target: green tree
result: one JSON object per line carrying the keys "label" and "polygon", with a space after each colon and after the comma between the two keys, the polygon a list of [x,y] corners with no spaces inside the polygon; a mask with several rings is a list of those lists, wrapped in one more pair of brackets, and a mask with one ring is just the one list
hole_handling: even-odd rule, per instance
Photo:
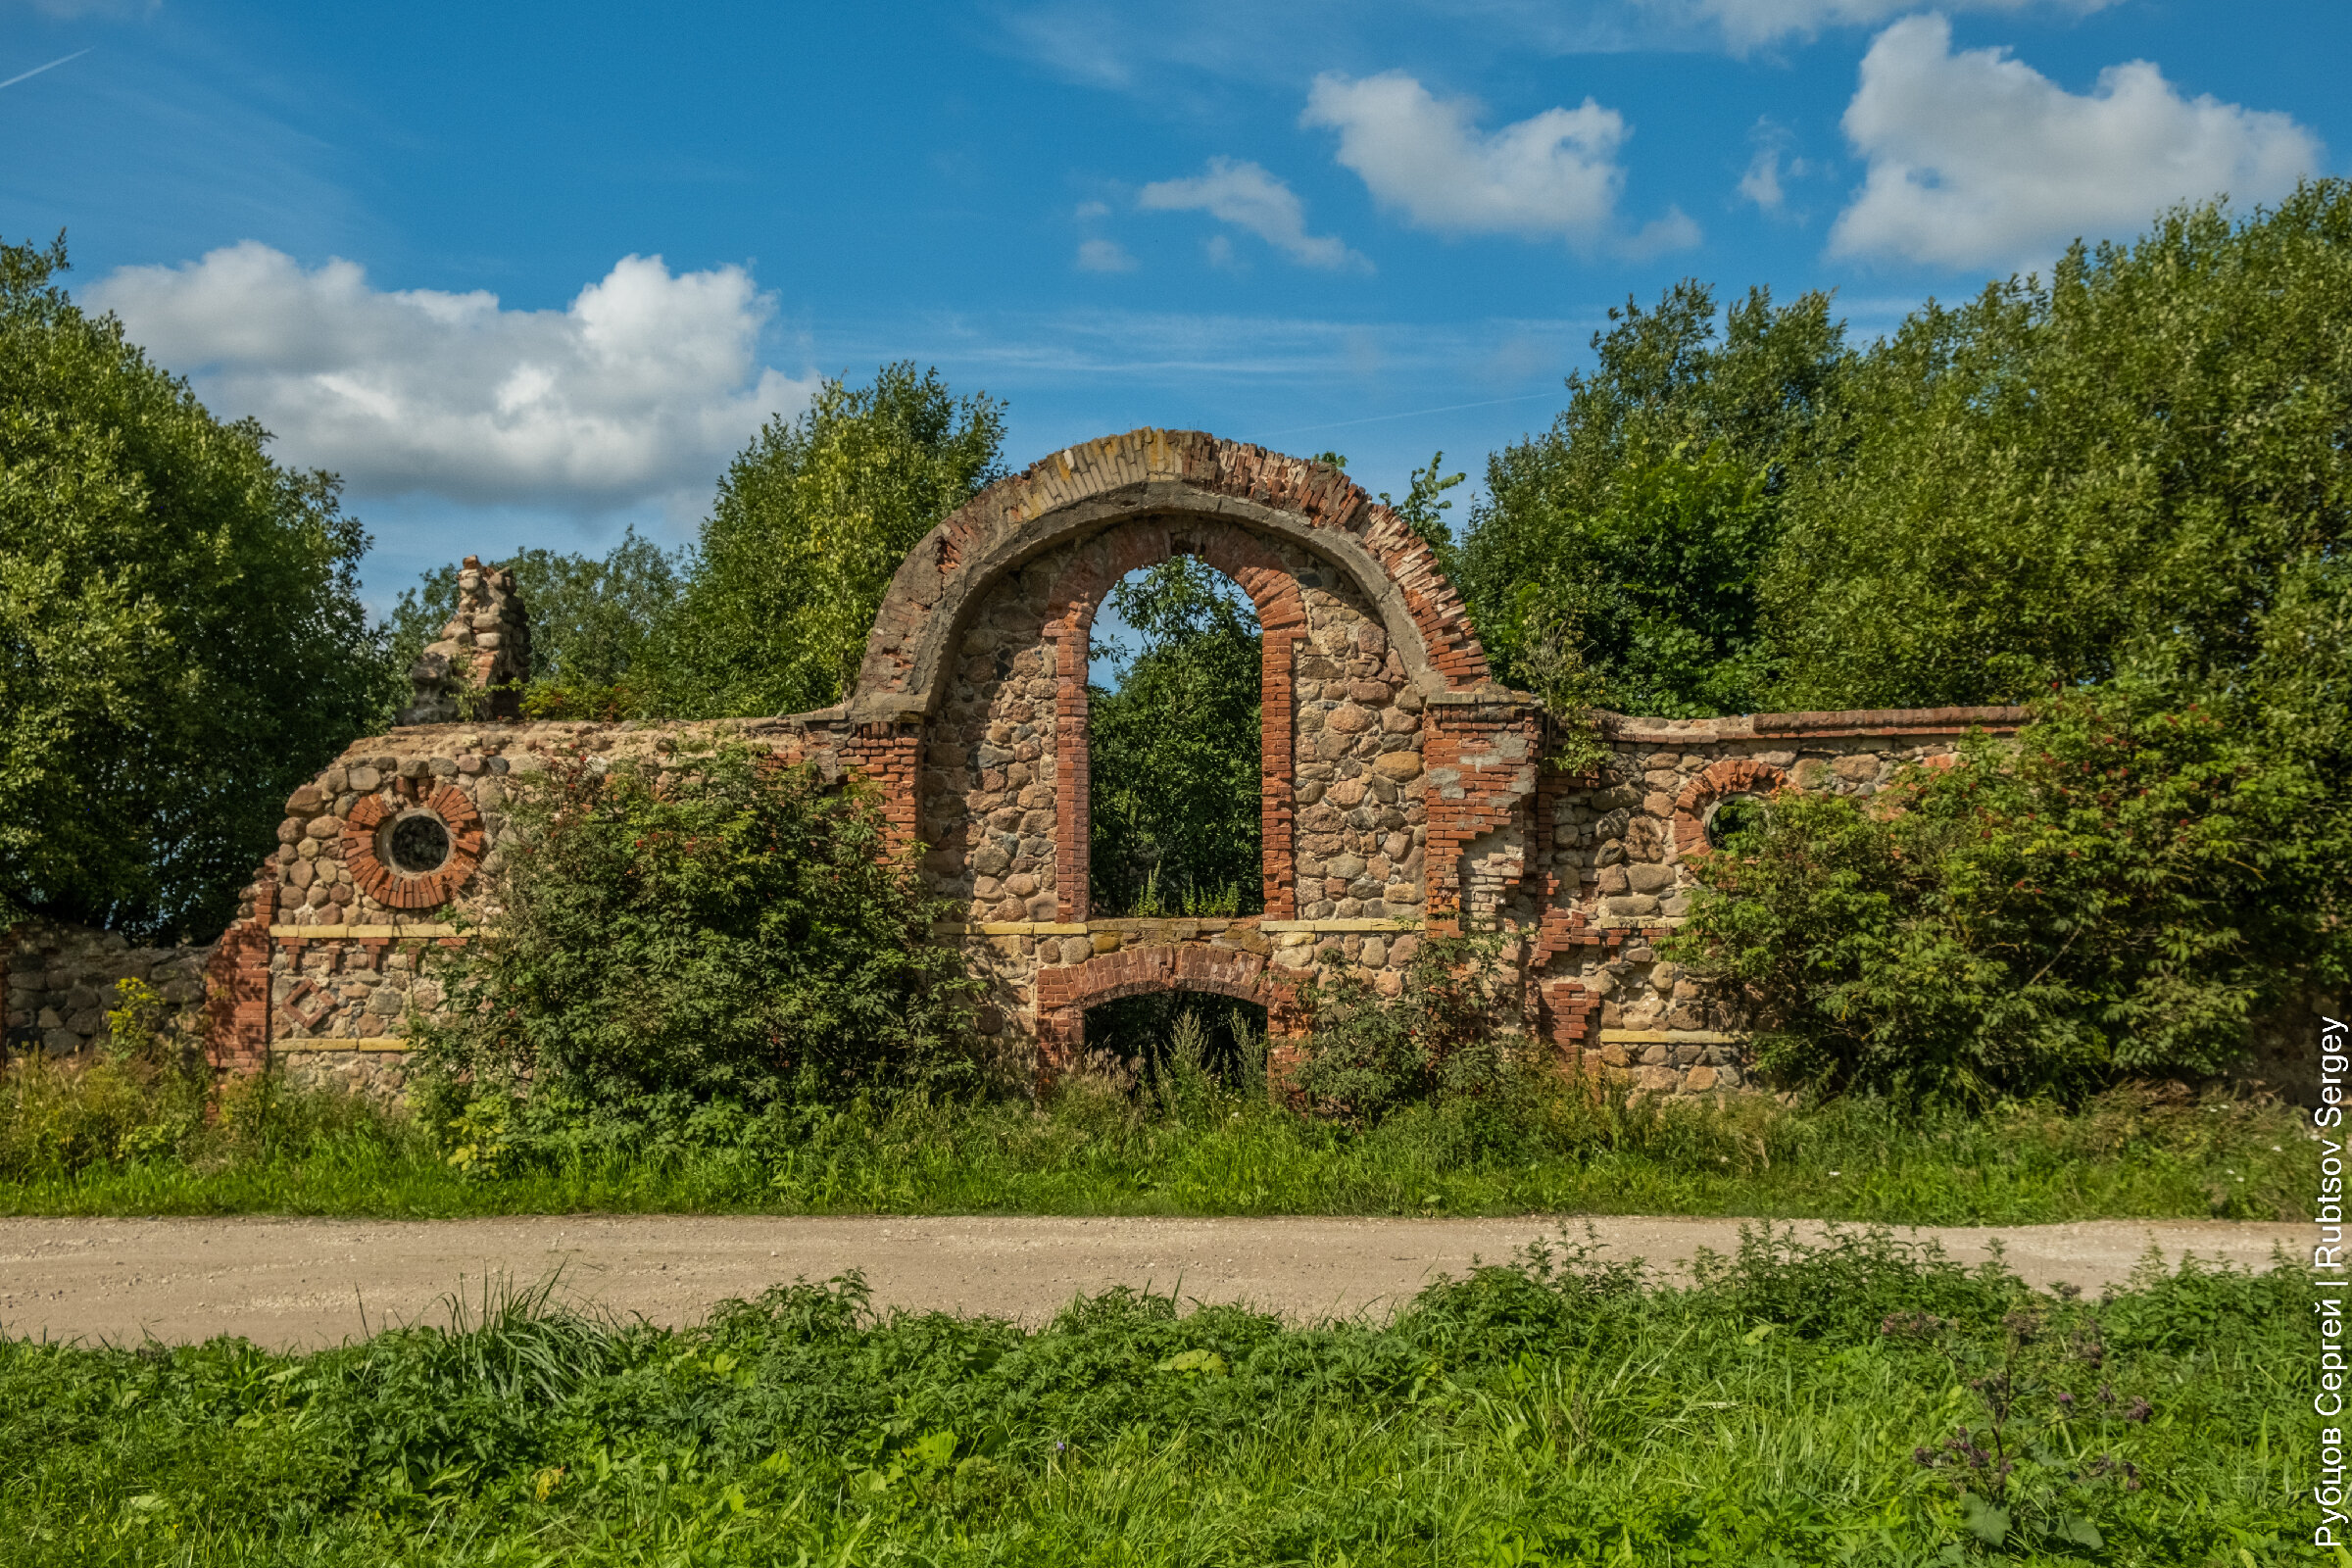
{"label": "green tree", "polygon": [[1768,621],[1787,660],[1776,695],[1784,706],[1825,708],[2011,702],[2141,666],[2181,678],[2229,680],[2261,653],[2271,613],[2305,576],[2338,570],[2352,496],[2352,184],[2328,179],[2236,224],[2219,203],[2173,211],[2132,246],[2072,247],[2046,281],[2009,278],[1954,310],[1931,302],[1863,358],[1849,377],[1817,464],[1791,487],[1785,536],[1761,584]]}
{"label": "green tree", "polygon": [[665,625],[656,662],[663,710],[673,716],[757,715],[808,710],[837,702],[853,679],[882,595],[905,557],[931,527],[998,476],[1004,407],[984,394],[957,399],[933,369],[918,373],[908,361],[883,367],[870,386],[856,388],[829,379],[801,417],[771,420],[730,466],[703,530],[679,611]]}
{"label": "green tree", "polygon": [[[637,535],[632,527],[605,558],[528,548],[491,565],[514,572],[532,626],[530,684],[524,695],[525,711],[544,716],[653,716],[654,694],[644,671],[651,644],[681,596],[683,582],[678,558]],[[453,563],[426,573],[417,586],[403,590],[388,623],[394,667],[405,673],[424,646],[438,637],[456,606],[458,568]]]}
{"label": "green tree", "polygon": [[126,338],[117,318],[83,314],[55,280],[68,265],[62,240],[48,249],[0,243],[0,924],[27,910],[144,935],[217,933],[232,913],[237,891],[270,846],[284,799],[382,710],[388,666],[358,597],[356,567],[369,538],[340,508],[332,474],[286,470],[266,456],[268,433],[252,421],[222,422]]}
{"label": "green tree", "polygon": [[1091,884],[1094,904],[1104,915],[1144,912],[1236,913],[1262,909],[1260,785],[1261,635],[1247,601],[1212,568],[1189,557],[1178,557],[1131,576],[1112,588],[1108,604],[1141,637],[1140,649],[1108,649],[1121,673],[1116,688],[1090,687]]}
{"label": "green tree", "polygon": [[[1380,493],[1380,501],[1391,508],[1437,555],[1442,568],[1451,570],[1456,564],[1455,540],[1442,514],[1451,509],[1452,502],[1443,499],[1444,493],[1467,481],[1464,472],[1442,476],[1443,451],[1436,452],[1428,466],[1411,471],[1406,498],[1398,503],[1387,492]],[[1344,458],[1333,466],[1345,468]]]}
{"label": "green tree", "polygon": [[1630,302],[1593,340],[1596,368],[1568,377],[1569,403],[1549,430],[1489,458],[1487,498],[1475,509],[1456,573],[1486,646],[1504,680],[1577,695],[1577,702],[1664,716],[1698,716],[1755,709],[1775,662],[1760,626],[1756,585],[1778,538],[1784,498],[1793,475],[1816,461],[1817,429],[1837,401],[1851,359],[1826,294],[1810,293],[1782,308],[1759,288],[1720,318],[1708,287],[1685,280],[1648,312]]}

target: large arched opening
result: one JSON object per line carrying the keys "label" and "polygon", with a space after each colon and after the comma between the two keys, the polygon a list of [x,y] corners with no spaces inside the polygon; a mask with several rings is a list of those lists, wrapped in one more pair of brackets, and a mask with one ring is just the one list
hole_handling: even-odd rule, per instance
{"label": "large arched opening", "polygon": [[1180,556],[1131,571],[1109,589],[1092,638],[1088,702],[1090,907],[1094,917],[1233,917],[1264,911],[1262,732],[1263,677],[1262,635],[1254,608],[1239,585],[1192,556]]}

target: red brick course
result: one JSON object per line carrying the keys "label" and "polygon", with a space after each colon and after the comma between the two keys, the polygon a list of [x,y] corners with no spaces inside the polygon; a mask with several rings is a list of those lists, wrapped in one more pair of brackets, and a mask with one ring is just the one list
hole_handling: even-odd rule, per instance
{"label": "red brick course", "polygon": [[1494,704],[1431,706],[1423,758],[1428,827],[1425,861],[1427,911],[1430,930],[1442,934],[1460,934],[1463,903],[1460,869],[1462,853],[1487,834],[1519,831],[1525,844],[1530,808],[1536,793],[1543,733],[1542,714],[1530,701],[1496,687]]}
{"label": "red brick course", "polygon": [[269,1054],[271,946],[269,928],[275,918],[277,890],[272,867],[266,864],[254,896],[251,914],[225,932],[207,967],[205,1036],[208,1056],[216,1070],[255,1074],[267,1068]]}
{"label": "red brick course", "polygon": [[1266,958],[1249,952],[1192,944],[1163,944],[1127,948],[1076,964],[1041,968],[1036,981],[1041,1080],[1049,1082],[1073,1068],[1084,1054],[1084,1014],[1089,1007],[1127,997],[1164,990],[1202,991],[1266,1006],[1271,1020],[1288,990],[1269,974]]}
{"label": "red brick course", "polygon": [[433,909],[452,902],[477,869],[484,848],[481,820],[471,802],[460,791],[443,785],[422,796],[421,804],[449,829],[452,853],[442,866],[430,873],[411,874],[384,863],[375,851],[378,828],[399,813],[378,795],[366,796],[353,806],[342,834],[344,864],[361,890],[377,903],[391,908]]}
{"label": "red brick course", "polygon": [[1457,593],[1440,570],[1434,552],[1402,520],[1337,469],[1200,432],[1144,428],[1066,449],[997,484],[937,526],[904,563],[878,612],[851,704],[899,693],[927,706],[917,665],[924,649],[944,643],[950,628],[931,625],[937,609],[952,598],[948,585],[979,564],[991,573],[1007,568],[1007,550],[1027,558],[1052,541],[1051,532],[1030,526],[1057,512],[1069,512],[1072,532],[1101,526],[1100,510],[1077,515],[1090,503],[1150,505],[1154,484],[1178,489],[1196,515],[1213,515],[1225,497],[1288,514],[1312,534],[1322,533],[1360,549],[1390,585],[1417,631],[1429,663],[1451,689],[1467,688],[1491,677],[1489,665]]}

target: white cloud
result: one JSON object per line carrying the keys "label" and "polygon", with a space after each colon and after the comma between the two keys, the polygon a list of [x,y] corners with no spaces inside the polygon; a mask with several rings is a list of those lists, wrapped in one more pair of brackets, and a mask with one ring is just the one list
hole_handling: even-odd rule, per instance
{"label": "white cloud", "polygon": [[337,259],[310,271],[284,254],[250,240],[181,267],[122,268],[89,291],[92,303],[115,312],[160,363],[190,372],[217,412],[254,416],[274,432],[285,461],[338,470],[357,494],[432,493],[467,502],[555,502],[615,507],[709,483],[767,416],[804,407],[815,384],[757,364],[757,341],[772,307],[739,266],[672,275],[660,258],[626,257],[561,311],[505,310],[490,292],[376,291],[357,264]]}
{"label": "white cloud", "polygon": [[1790,178],[1800,178],[1815,171],[1804,158],[1789,158],[1784,166],[1784,158],[1792,139],[1788,129],[1775,123],[1767,116],[1751,130],[1750,139],[1756,149],[1738,185],[1739,194],[1768,214],[1779,214],[1785,206],[1787,194],[1783,184],[1784,173]]}
{"label": "white cloud", "polygon": [[2320,142],[2285,114],[2253,111],[2204,95],[2185,100],[2150,62],[2110,66],[2089,94],[2072,94],[1998,48],[1952,52],[1949,23],[1934,14],[1899,21],[1877,36],[1861,66],[1860,85],[1841,122],[1848,140],[1868,164],[1866,181],[1831,230],[1833,255],[1889,258],[1948,266],[2033,266],[2075,237],[2117,237],[2137,230],[2173,202],[2226,193],[2244,203],[2276,198],[2320,165]]}
{"label": "white cloud", "polygon": [[[1787,39],[1808,39],[1831,27],[1874,25],[1914,8],[1917,0],[1638,0],[1644,7],[1686,26],[1712,27],[1733,52],[1742,53]],[[2118,3],[2122,0],[1955,0],[1947,9],[1958,11],[2014,12],[2036,9],[2082,16]]]}
{"label": "white cloud", "polygon": [[1082,240],[1077,250],[1075,265],[1081,270],[1099,272],[1120,272],[1134,270],[1139,263],[1116,241],[1099,237]]}
{"label": "white cloud", "polygon": [[1318,236],[1307,233],[1301,201],[1285,183],[1255,163],[1211,158],[1202,175],[1147,184],[1138,195],[1138,206],[1149,211],[1205,211],[1218,220],[1252,232],[1300,265],[1328,269],[1354,267],[1369,270],[1371,265],[1334,236]]}
{"label": "white cloud", "polygon": [[[1379,201],[1401,210],[1412,223],[1443,232],[1511,232],[1534,236],[1559,235],[1582,247],[1612,239],[1617,230],[1616,206],[1625,178],[1617,154],[1630,133],[1622,115],[1588,98],[1578,109],[1554,108],[1488,134],[1477,129],[1477,104],[1464,98],[1441,102],[1409,74],[1392,72],[1359,80],[1329,73],[1314,81],[1301,123],[1340,131],[1339,162],[1358,174]],[[1644,253],[1695,242],[1697,226],[1677,210],[1617,244]]]}

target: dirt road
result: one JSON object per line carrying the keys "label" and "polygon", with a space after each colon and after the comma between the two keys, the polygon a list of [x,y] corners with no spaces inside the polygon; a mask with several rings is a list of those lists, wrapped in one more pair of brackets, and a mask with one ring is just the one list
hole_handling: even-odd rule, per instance
{"label": "dirt road", "polygon": [[[226,1333],[277,1348],[329,1345],[392,1322],[440,1319],[448,1293],[477,1297],[484,1279],[500,1274],[528,1285],[562,1268],[560,1293],[576,1301],[667,1324],[694,1320],[720,1298],[752,1296],[772,1283],[864,1270],[879,1305],[1046,1319],[1077,1294],[1143,1285],[1194,1301],[1247,1301],[1299,1319],[1390,1310],[1436,1275],[1508,1257],[1528,1242],[1591,1225],[1612,1257],[1642,1256],[1660,1269],[1684,1269],[1698,1248],[1731,1250],[1739,1221],[1672,1218],[1339,1219],[791,1218],[747,1216],[544,1216],[426,1222],[283,1219],[0,1219],[0,1333],[88,1342],[197,1341]],[[2034,1227],[1922,1229],[1897,1235],[1939,1241],[1953,1256],[1974,1262],[1998,1239],[2012,1267],[2037,1285],[2071,1281],[2089,1289],[2122,1280],[2152,1245],[2176,1264],[2182,1250],[2263,1267],[2276,1246],[2309,1245],[2308,1226],[2183,1221],[2104,1221]]]}

